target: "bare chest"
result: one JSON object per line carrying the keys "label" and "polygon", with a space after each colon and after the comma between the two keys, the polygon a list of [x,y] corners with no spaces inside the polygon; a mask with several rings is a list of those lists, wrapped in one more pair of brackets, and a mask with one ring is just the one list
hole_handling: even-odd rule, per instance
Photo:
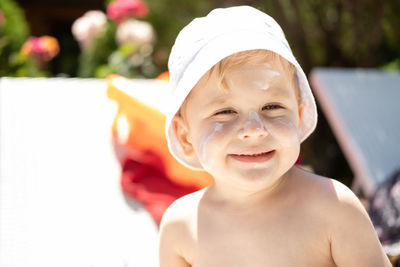
{"label": "bare chest", "polygon": [[192,266],[199,267],[227,266],[236,267],[261,267],[278,266],[282,267],[297,266],[313,267],[311,266],[326,267],[335,266],[331,260],[329,243],[324,233],[323,224],[316,218],[300,216],[294,213],[283,213],[272,217],[267,214],[231,216],[227,217],[214,214],[207,214],[207,217],[199,218],[196,229],[193,233],[191,244],[188,244],[188,256]]}

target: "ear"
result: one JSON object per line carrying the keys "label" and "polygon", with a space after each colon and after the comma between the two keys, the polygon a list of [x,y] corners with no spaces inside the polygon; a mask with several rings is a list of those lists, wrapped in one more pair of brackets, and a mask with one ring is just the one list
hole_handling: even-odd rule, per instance
{"label": "ear", "polygon": [[184,119],[179,115],[175,115],[171,122],[171,124],[172,128],[175,134],[180,145],[185,156],[190,157],[194,157],[195,155],[192,143],[191,143],[189,135],[189,131],[188,126]]}
{"label": "ear", "polygon": [[302,122],[303,118],[304,106],[305,106],[303,102],[299,104],[299,108],[298,113],[299,111],[298,116],[299,114],[298,128],[299,128]]}

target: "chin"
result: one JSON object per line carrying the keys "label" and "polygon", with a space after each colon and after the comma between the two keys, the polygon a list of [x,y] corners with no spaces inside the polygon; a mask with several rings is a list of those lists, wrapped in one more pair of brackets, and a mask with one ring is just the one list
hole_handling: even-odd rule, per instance
{"label": "chin", "polygon": [[243,186],[243,187],[250,188],[257,190],[271,186],[277,181],[279,180],[280,176],[281,175],[277,174],[275,170],[271,170],[271,168],[253,168],[245,170],[240,170],[235,176],[235,180]]}

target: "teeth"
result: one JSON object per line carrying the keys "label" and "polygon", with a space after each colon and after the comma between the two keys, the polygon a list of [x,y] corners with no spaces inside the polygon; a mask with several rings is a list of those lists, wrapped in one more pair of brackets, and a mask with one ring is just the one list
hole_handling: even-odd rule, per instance
{"label": "teeth", "polygon": [[254,157],[268,154],[268,152],[262,152],[264,153],[254,154],[249,155],[245,154],[240,154],[240,156],[253,156]]}

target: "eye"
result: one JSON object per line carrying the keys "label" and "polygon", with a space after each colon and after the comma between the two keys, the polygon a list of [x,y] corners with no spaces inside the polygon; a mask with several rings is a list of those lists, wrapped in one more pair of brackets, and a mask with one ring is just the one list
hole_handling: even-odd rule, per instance
{"label": "eye", "polygon": [[215,113],[214,115],[220,115],[231,114],[235,114],[236,112],[232,110],[228,109],[224,110],[222,110]]}
{"label": "eye", "polygon": [[281,105],[275,104],[267,104],[269,105],[265,105],[262,109],[263,110],[275,110],[283,108]]}

